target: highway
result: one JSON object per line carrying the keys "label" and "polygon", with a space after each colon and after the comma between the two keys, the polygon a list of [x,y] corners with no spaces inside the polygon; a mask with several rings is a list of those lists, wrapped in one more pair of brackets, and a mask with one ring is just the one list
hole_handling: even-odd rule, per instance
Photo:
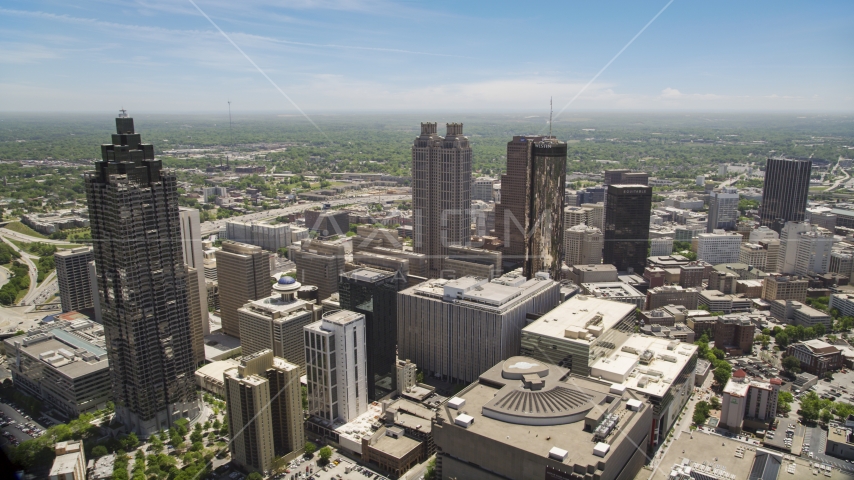
{"label": "highway", "polygon": [[27,242],[37,242],[54,244],[61,245],[67,245],[72,243],[66,240],[57,240],[35,237],[19,233],[8,229],[4,227],[5,228],[0,228],[0,235],[11,238],[17,240]]}
{"label": "highway", "polygon": [[30,258],[39,258],[29,254],[21,249],[4,236],[0,236],[3,240],[6,243],[17,252],[21,254],[21,260],[28,266],[29,270],[30,283],[28,292],[19,305],[23,305],[27,304],[27,299],[34,294],[37,285],[37,268],[35,264]]}
{"label": "highway", "polygon": [[215,233],[224,226],[227,221],[259,221],[284,215],[301,212],[316,207],[321,207],[325,203],[335,206],[343,205],[373,203],[411,199],[411,194],[405,194],[403,195],[371,195],[363,197],[349,197],[343,198],[337,197],[331,197],[329,201],[319,202],[308,202],[300,204],[295,204],[282,208],[262,211],[240,216],[236,216],[225,219],[205,222],[200,225],[202,237]]}

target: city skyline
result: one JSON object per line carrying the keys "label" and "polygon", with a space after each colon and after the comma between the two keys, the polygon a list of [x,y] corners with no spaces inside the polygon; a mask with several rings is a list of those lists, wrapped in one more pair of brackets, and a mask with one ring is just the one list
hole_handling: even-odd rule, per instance
{"label": "city skyline", "polygon": [[[349,0],[273,5],[268,2],[243,2],[238,6],[217,2],[174,3],[159,1],[121,8],[95,1],[63,6],[46,2],[0,7],[8,22],[0,40],[5,45],[0,80],[6,93],[2,108],[7,111],[108,111],[121,104],[136,111],[220,111],[230,99],[236,112],[275,111],[299,115],[296,105],[305,111],[386,111],[460,109],[475,111],[528,110],[553,94],[557,112],[572,101],[569,110],[625,110],[852,111],[854,95],[851,88],[852,52],[844,47],[854,11],[850,3],[839,1],[806,6],[761,2],[729,8],[675,1],[641,4],[623,1],[592,5],[545,3],[526,9],[476,2],[431,4],[431,8],[374,0]],[[112,92],[98,70],[120,66],[146,66],[146,79],[128,79],[135,98]],[[548,63],[538,61],[530,52],[545,49],[556,51]],[[536,36],[525,35],[513,26],[519,24],[538,25]],[[507,69],[506,58],[523,58],[517,66]]]}

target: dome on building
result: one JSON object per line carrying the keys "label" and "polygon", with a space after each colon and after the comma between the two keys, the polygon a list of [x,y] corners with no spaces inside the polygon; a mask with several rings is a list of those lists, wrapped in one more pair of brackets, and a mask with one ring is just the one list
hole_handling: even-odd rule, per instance
{"label": "dome on building", "polygon": [[283,276],[279,278],[278,283],[278,284],[283,285],[290,285],[296,283],[296,281],[293,277],[289,276]]}

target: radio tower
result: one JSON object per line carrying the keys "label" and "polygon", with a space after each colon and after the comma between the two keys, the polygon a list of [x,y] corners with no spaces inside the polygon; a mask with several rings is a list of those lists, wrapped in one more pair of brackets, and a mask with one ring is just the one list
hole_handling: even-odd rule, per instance
{"label": "radio tower", "polygon": [[552,137],[552,125],[553,105],[553,100],[551,96],[550,99],[550,111],[549,130],[549,137]]}

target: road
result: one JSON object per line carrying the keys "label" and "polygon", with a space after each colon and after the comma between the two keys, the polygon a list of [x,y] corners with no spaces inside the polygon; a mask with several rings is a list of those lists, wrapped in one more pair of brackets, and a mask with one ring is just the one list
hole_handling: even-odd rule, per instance
{"label": "road", "polygon": [[360,204],[393,201],[411,199],[411,194],[403,195],[371,195],[364,197],[332,198],[328,201],[322,202],[310,202],[299,204],[295,204],[284,208],[268,210],[263,211],[240,216],[236,216],[226,219],[210,221],[202,223],[200,227],[202,236],[206,236],[216,232],[225,225],[226,221],[259,221],[270,218],[300,212],[317,207],[322,207],[323,203],[328,203],[334,206],[352,204]]}
{"label": "road", "polygon": [[30,236],[13,231],[6,228],[0,228],[0,235],[12,238],[16,240],[28,242],[38,242],[62,245],[68,245],[70,242],[66,240],[56,240],[36,237]]}
{"label": "road", "polygon": [[21,254],[21,259],[29,268],[30,283],[28,292],[19,305],[23,305],[27,304],[27,298],[34,294],[37,284],[37,268],[35,264],[30,258],[39,258],[29,254],[21,249],[4,236],[0,236],[0,238],[17,252]]}
{"label": "road", "polygon": [[28,305],[42,304],[58,293],[58,284],[56,276],[56,272],[54,269],[43,281],[38,287],[24,298],[23,302]]}
{"label": "road", "polygon": [[845,178],[842,178],[835,181],[832,186],[831,186],[825,191],[827,192],[831,191],[839,187],[842,182],[846,182],[850,179],[850,175],[843,169],[839,169],[839,163],[838,160],[831,172],[835,172],[836,170],[840,170],[845,176]]}

